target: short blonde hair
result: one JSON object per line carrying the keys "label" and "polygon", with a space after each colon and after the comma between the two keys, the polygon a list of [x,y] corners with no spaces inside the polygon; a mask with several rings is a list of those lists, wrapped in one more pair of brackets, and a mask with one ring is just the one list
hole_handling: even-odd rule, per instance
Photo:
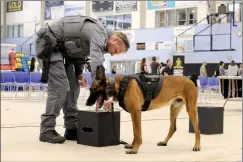
{"label": "short blonde hair", "polygon": [[121,39],[122,39],[126,46],[127,51],[130,47],[130,42],[127,36],[127,35],[122,32],[114,32],[113,34],[117,36]]}

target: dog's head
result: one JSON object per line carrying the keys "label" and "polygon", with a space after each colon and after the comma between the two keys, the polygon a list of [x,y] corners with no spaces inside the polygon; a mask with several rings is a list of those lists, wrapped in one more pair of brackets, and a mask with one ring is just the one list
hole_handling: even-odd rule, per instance
{"label": "dog's head", "polygon": [[90,94],[86,102],[86,106],[93,106],[97,101],[97,103],[99,106],[100,109],[103,106],[104,100],[108,100],[108,99],[110,96],[110,89],[111,89],[110,85],[108,81],[108,79],[105,74],[105,68],[101,65],[97,67],[95,79],[93,81],[90,87]]}

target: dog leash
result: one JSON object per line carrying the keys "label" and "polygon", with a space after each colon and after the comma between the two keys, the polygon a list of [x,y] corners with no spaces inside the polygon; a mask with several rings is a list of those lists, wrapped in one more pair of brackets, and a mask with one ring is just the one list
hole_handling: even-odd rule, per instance
{"label": "dog leash", "polygon": [[112,117],[113,129],[114,134],[117,139],[118,140],[119,140],[119,144],[125,144],[123,145],[129,144],[127,142],[120,140],[118,138],[116,134],[115,126],[114,121],[114,103],[112,103],[111,111],[112,109],[111,113]]}

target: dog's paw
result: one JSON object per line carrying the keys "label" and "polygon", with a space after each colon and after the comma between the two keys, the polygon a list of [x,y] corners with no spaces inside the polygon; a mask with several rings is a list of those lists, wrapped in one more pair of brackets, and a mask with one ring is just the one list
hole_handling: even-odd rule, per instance
{"label": "dog's paw", "polygon": [[126,149],[132,149],[133,147],[133,145],[129,144],[127,144],[123,147]]}
{"label": "dog's paw", "polygon": [[163,142],[159,142],[158,144],[157,142],[157,146],[167,146],[167,143]]}
{"label": "dog's paw", "polygon": [[126,154],[137,154],[137,151],[133,150],[130,150],[126,151]]}
{"label": "dog's paw", "polygon": [[201,147],[200,149],[200,146],[194,146],[193,149],[193,151],[200,151]]}

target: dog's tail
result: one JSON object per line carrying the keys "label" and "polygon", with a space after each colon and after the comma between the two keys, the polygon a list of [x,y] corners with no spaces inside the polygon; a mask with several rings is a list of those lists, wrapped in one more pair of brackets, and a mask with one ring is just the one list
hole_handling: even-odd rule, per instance
{"label": "dog's tail", "polygon": [[197,88],[197,84],[198,76],[196,74],[192,74],[190,77],[190,79],[195,85]]}

